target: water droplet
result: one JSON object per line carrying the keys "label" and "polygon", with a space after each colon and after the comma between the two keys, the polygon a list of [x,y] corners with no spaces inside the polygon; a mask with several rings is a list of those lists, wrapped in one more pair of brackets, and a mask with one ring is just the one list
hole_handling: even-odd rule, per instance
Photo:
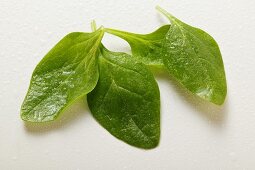
{"label": "water droplet", "polygon": [[43,87],[43,91],[47,90],[49,88],[47,87]]}
{"label": "water droplet", "polygon": [[74,88],[74,84],[70,84],[69,86],[70,88]]}

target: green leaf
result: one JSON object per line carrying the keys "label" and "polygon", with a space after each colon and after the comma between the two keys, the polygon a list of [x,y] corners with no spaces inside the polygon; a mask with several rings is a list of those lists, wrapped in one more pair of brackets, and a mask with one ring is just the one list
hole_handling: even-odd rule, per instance
{"label": "green leaf", "polygon": [[152,74],[144,64],[135,60],[127,54],[123,53],[112,52],[102,47],[101,50],[101,54],[99,58],[99,69],[100,74],[98,84],[92,92],[88,94],[87,99],[90,110],[97,121],[114,136],[127,143],[134,146],[147,149],[156,147],[159,143],[160,131],[160,96],[158,86]]}
{"label": "green leaf", "polygon": [[37,122],[53,121],[63,110],[77,99],[89,93],[95,87],[99,77],[98,62],[98,56],[99,52],[98,47],[100,45],[104,32],[101,27],[96,32],[90,33],[75,32],[67,35],[46,55],[36,67],[33,73],[28,91],[21,108],[21,117],[24,121]]}
{"label": "green leaf", "polygon": [[165,25],[153,33],[144,35],[131,33],[107,28],[106,31],[107,32],[125,39],[130,45],[134,56],[147,65],[156,65],[160,66],[164,65],[170,74],[184,87],[193,93],[202,98],[219,105],[224,102],[227,91],[226,81],[224,67],[219,47],[213,38],[205,32],[197,28],[192,27],[182,22],[168,13],[160,7],[157,7],[158,10],[168,17],[171,22],[171,25]]}
{"label": "green leaf", "polygon": [[184,23],[167,12],[158,6],[157,9],[167,17],[171,22],[171,26],[163,42],[162,55],[164,55],[164,63],[170,74],[176,78],[182,85],[195,94],[202,98],[212,102],[219,105],[224,102],[227,91],[226,81],[224,67],[221,54],[218,46],[215,40],[208,34],[202,30],[188,25]]}
{"label": "green leaf", "polygon": [[165,37],[166,34],[170,27],[170,25],[165,25],[156,30],[156,31],[149,34],[145,34],[145,35],[126,32],[108,28],[106,28],[106,32],[107,32],[120,37],[127,41],[131,47],[132,52],[132,56],[136,57],[137,59],[147,65],[151,66],[162,67],[164,66],[163,62],[163,58],[161,54],[162,46],[162,41]]}

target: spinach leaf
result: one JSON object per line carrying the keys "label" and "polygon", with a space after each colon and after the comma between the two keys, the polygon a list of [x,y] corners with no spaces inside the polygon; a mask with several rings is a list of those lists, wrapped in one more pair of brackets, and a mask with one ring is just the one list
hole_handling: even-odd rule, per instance
{"label": "spinach leaf", "polygon": [[[33,73],[28,91],[21,108],[21,117],[24,121],[37,122],[45,122],[55,120],[61,112],[76,100],[84,95],[88,94],[87,99],[90,110],[97,121],[107,130],[113,135],[119,139],[129,144],[140,148],[149,149],[156,147],[158,145],[160,136],[160,95],[157,83],[147,66],[166,68],[171,75],[184,87],[198,96],[204,99],[219,105],[223,103],[227,92],[227,88],[224,67],[220,51],[218,46],[214,39],[207,33],[197,28],[187,25],[161,8],[156,8],[170,20],[171,25],[164,25],[152,33],[143,35],[107,28],[100,28],[96,30],[96,24],[94,20],[91,24],[93,33],[74,32],[67,35],[47,54],[36,67]],[[105,31],[124,39],[130,44],[132,51],[132,56],[124,53],[110,51],[103,46],[101,42]]]}
{"label": "spinach leaf", "polygon": [[158,10],[168,17],[171,22],[171,25],[165,25],[153,33],[144,35],[125,32],[108,28],[105,30],[107,32],[125,39],[130,45],[134,56],[147,65],[156,65],[160,66],[164,65],[170,74],[184,87],[193,93],[202,98],[219,105],[224,102],[227,91],[225,73],[221,54],[218,45],[212,37],[205,32],[197,28],[192,27],[182,22],[168,13],[160,7],[157,7]]}
{"label": "spinach leaf", "polygon": [[227,91],[226,81],[224,67],[220,51],[218,46],[215,40],[208,34],[202,30],[188,25],[173,16],[163,9],[159,7],[156,8],[171,21],[171,26],[163,42],[162,54],[164,63],[170,74],[174,76],[182,85],[195,94],[202,98],[212,102],[219,105],[224,102]]}
{"label": "spinach leaf", "polygon": [[146,35],[140,34],[131,33],[127,32],[108,28],[106,28],[106,32],[113,34],[122,38],[128,42],[131,47],[132,53],[132,55],[142,62],[147,65],[156,67],[160,67],[164,66],[163,62],[163,58],[161,54],[162,45],[162,41],[164,38],[170,27],[170,25],[165,25],[156,30],[156,31],[149,34],[144,34]]}
{"label": "spinach leaf", "polygon": [[91,33],[74,32],[67,35],[46,55],[36,67],[32,76],[29,89],[21,108],[21,117],[24,121],[41,122],[52,121],[68,106],[77,99],[85,95],[95,87],[99,77],[98,64],[98,56],[99,52],[98,48],[104,33],[102,27],[95,32]]}
{"label": "spinach leaf", "polygon": [[160,131],[160,95],[158,86],[152,74],[144,64],[135,60],[127,54],[123,53],[112,52],[101,46],[101,53],[99,59],[99,71],[100,73],[99,80],[95,88],[87,97],[88,105],[93,115],[98,122],[113,135],[127,143],[134,146],[147,149],[156,147],[159,143]]}

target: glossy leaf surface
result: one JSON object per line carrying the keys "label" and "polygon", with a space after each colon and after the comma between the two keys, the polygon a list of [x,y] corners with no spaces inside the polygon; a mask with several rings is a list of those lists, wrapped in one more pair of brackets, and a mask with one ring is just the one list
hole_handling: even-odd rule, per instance
{"label": "glossy leaf surface", "polygon": [[192,92],[200,97],[219,105],[224,102],[227,91],[226,81],[224,67],[221,54],[218,46],[215,40],[208,34],[202,30],[188,25],[184,23],[167,12],[158,6],[157,9],[165,15],[171,22],[171,26],[169,30],[163,43],[162,53],[164,59],[164,63],[170,74],[176,78],[183,86]]}
{"label": "glossy leaf surface", "polygon": [[88,94],[87,99],[89,107],[93,115],[98,122],[113,135],[131,145],[138,147],[147,149],[156,147],[158,145],[160,134],[160,98],[158,86],[152,74],[144,64],[135,60],[130,56],[124,53],[110,52],[102,46],[101,55],[99,59],[99,66],[100,74],[98,84],[92,92]]}
{"label": "glossy leaf surface", "polygon": [[77,99],[85,95],[95,87],[99,77],[98,64],[98,46],[100,45],[104,32],[100,29],[93,33],[87,33],[77,32],[71,33],[64,37],[41,61],[36,67],[32,75],[30,86],[29,88],[21,109],[21,118],[26,121],[35,122],[44,122],[53,120],[69,105]]}
{"label": "glossy leaf surface", "polygon": [[112,29],[106,29],[106,32],[116,35],[126,40],[130,45],[134,56],[147,65],[165,66],[170,74],[184,87],[193,93],[202,98],[211,102],[219,105],[224,102],[227,91],[226,81],[224,67],[220,51],[216,41],[208,34],[200,29],[189,26],[171,15],[158,6],[157,9],[165,15],[171,21],[171,25],[166,25],[152,33],[143,35],[125,32]]}

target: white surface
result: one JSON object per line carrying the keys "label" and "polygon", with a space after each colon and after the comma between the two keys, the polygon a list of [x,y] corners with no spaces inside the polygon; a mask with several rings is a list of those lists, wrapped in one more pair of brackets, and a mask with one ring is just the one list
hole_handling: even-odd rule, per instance
{"label": "white surface", "polygon": [[[71,169],[88,169],[111,170],[130,169],[135,170],[202,169],[225,169],[229,170],[240,169],[255,169],[255,119],[254,104],[255,92],[254,88],[255,80],[255,1],[249,0],[195,0],[191,1],[187,0],[156,1],[142,0],[137,1],[97,0],[90,1],[80,0],[45,1],[39,0],[0,0],[0,7],[0,145],[0,170],[17,169],[31,170],[38,169]],[[132,147],[114,138],[93,119],[86,105],[81,100],[66,111],[58,121],[45,125],[25,125],[19,117],[20,106],[27,90],[31,74],[35,66],[48,51],[66,34],[73,31],[90,31],[90,21],[95,18],[97,23],[109,27],[144,33],[150,32],[167,21],[153,9],[158,4],[182,20],[194,26],[200,27],[212,35],[217,41],[221,49],[225,65],[228,85],[228,95],[225,104],[220,108],[201,101],[185,92],[164,76],[157,76],[161,92],[161,143],[156,149],[146,151]],[[111,49],[118,51],[129,50],[128,44],[117,38],[106,35],[103,42]]]}

